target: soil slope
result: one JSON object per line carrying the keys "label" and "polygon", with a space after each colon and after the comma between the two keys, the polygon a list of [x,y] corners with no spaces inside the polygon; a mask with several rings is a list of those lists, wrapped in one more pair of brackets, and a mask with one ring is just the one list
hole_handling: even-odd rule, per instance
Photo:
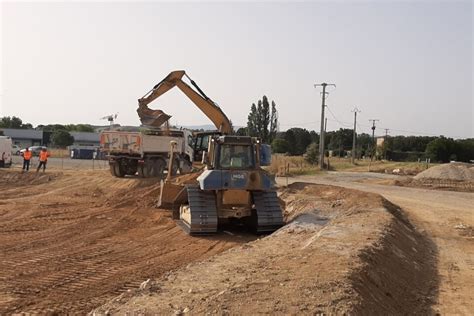
{"label": "soil slope", "polygon": [[431,306],[437,296],[436,251],[430,240],[416,231],[404,217],[399,209],[378,195],[336,187],[294,183],[280,194],[287,204],[285,216],[290,223],[271,235],[232,249],[203,261],[194,263],[158,278],[145,281],[140,289],[123,294],[95,310],[94,314],[124,313],[139,314],[241,314],[245,315],[266,314],[432,314]]}

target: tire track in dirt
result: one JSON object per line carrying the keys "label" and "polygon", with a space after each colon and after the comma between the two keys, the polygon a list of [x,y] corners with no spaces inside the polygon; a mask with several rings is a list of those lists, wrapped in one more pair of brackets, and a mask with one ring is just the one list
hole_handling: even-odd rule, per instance
{"label": "tire track in dirt", "polygon": [[22,312],[37,313],[85,313],[112,297],[137,287],[145,279],[159,276],[166,272],[208,257],[254,238],[250,235],[220,236],[196,238],[188,236],[177,228],[168,211],[158,210],[153,207],[159,189],[154,181],[135,179],[115,179],[105,172],[66,172],[46,178],[48,174],[27,174],[15,175],[15,170],[0,173],[0,254],[0,315]]}

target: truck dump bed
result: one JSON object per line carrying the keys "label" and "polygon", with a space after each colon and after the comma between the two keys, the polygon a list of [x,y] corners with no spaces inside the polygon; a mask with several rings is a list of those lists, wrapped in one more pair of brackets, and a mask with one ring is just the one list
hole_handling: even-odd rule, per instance
{"label": "truck dump bed", "polygon": [[112,131],[105,131],[101,133],[100,142],[101,150],[110,154],[124,154],[138,156],[142,156],[146,153],[168,153],[170,149],[170,142],[173,141],[177,142],[177,146],[175,148],[175,152],[183,152],[184,150],[185,141],[183,132],[179,131],[172,131],[168,132],[160,131],[155,131],[150,133],[136,132]]}

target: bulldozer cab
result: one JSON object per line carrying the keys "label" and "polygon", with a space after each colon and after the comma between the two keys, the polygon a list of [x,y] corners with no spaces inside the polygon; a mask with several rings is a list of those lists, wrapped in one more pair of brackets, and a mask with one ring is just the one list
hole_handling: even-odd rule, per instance
{"label": "bulldozer cab", "polygon": [[247,136],[219,136],[211,139],[208,154],[208,169],[213,169],[224,170],[228,169],[247,170],[257,169],[259,165],[259,142],[254,138]]}

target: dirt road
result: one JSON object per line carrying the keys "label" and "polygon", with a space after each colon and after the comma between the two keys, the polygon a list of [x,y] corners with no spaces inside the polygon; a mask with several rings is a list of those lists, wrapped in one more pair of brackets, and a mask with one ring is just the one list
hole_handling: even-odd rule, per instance
{"label": "dirt road", "polygon": [[15,312],[84,314],[108,299],[126,291],[130,288],[137,288],[145,279],[156,277],[197,260],[202,260],[236,245],[254,239],[252,235],[221,235],[217,237],[193,238],[188,236],[175,226],[169,211],[155,209],[153,205],[159,191],[157,184],[151,180],[114,178],[106,171],[87,171],[34,173],[22,174],[16,170],[2,171],[0,173],[0,314],[10,314]]}
{"label": "dirt road", "polygon": [[[370,173],[331,172],[325,175],[313,176],[302,176],[289,179],[289,183],[301,181],[323,184],[330,184],[380,194],[392,202],[402,207],[411,220],[419,229],[424,230],[429,237],[436,243],[438,255],[438,272],[440,279],[438,301],[435,307],[442,314],[470,315],[474,308],[472,289],[474,288],[474,237],[473,233],[474,221],[474,193],[440,191],[384,185],[357,182],[364,179],[377,177],[383,179],[390,179],[395,176]],[[286,184],[286,178],[278,178],[278,182],[282,185]]]}

